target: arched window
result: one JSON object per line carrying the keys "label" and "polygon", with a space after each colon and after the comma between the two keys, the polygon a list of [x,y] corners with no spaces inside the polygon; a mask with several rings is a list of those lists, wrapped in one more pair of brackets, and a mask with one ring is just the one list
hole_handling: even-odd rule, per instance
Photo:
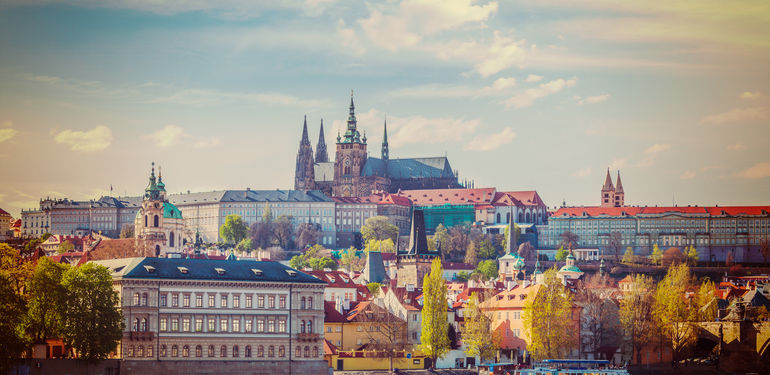
{"label": "arched window", "polygon": [[244,355],[245,357],[250,358],[252,355],[252,349],[250,345],[247,345],[245,348]]}
{"label": "arched window", "polygon": [[270,345],[268,348],[268,357],[272,357],[271,358],[275,356],[275,350],[273,345]]}
{"label": "arched window", "polygon": [[144,355],[144,346],[139,344],[137,352],[137,357],[143,357]]}
{"label": "arched window", "polygon": [[141,299],[141,305],[143,306],[147,306],[148,304],[148,295],[147,293],[143,293]]}
{"label": "arched window", "polygon": [[279,357],[283,358],[284,356],[285,358],[285,352],[286,352],[284,344],[279,347]]}
{"label": "arched window", "polygon": [[301,322],[300,329],[300,333],[305,333],[305,322],[303,319]]}
{"label": "arched window", "polygon": [[308,297],[307,300],[307,309],[312,310],[313,308],[313,299],[312,297]]}
{"label": "arched window", "polygon": [[232,352],[232,357],[237,358],[235,357],[239,357],[239,348],[236,344],[235,346],[234,344]]}
{"label": "arched window", "polygon": [[195,349],[195,356],[198,357],[202,357],[202,347],[201,345],[197,345]]}
{"label": "arched window", "polygon": [[135,293],[133,299],[133,305],[135,306],[139,306],[140,304],[140,295],[139,293]]}
{"label": "arched window", "polygon": [[220,357],[224,358],[226,355],[227,349],[225,345],[222,345],[220,349]]}
{"label": "arched window", "polygon": [[257,356],[259,357],[263,357],[264,355],[264,347],[263,345],[259,345],[257,348]]}
{"label": "arched window", "polygon": [[178,357],[178,347],[177,345],[173,345],[171,349],[171,356],[174,357]]}
{"label": "arched window", "polygon": [[313,357],[316,358],[317,358],[319,354],[319,350],[317,346],[314,346],[313,349]]}
{"label": "arched window", "polygon": [[295,351],[295,357],[301,357],[301,348],[300,346],[296,346]]}
{"label": "arched window", "polygon": [[145,215],[144,220],[144,227],[147,227],[148,225],[148,217],[149,216]]}
{"label": "arched window", "polygon": [[158,257],[160,254],[160,247],[161,246],[157,245],[155,247],[155,254],[156,252],[155,256]]}
{"label": "arched window", "polygon": [[215,350],[213,345],[209,345],[208,350],[208,357],[214,357],[215,355]]}
{"label": "arched window", "polygon": [[313,327],[312,320],[308,320],[307,323],[307,333],[313,333]]}
{"label": "arched window", "polygon": [[189,357],[190,351],[188,344],[183,346],[182,356],[185,357]]}
{"label": "arched window", "polygon": [[306,346],[304,348],[304,357],[309,357],[310,355],[309,348],[310,347]]}
{"label": "arched window", "polygon": [[130,345],[127,350],[127,356],[129,357],[133,357],[134,355],[134,346],[132,345]]}
{"label": "arched window", "polygon": [[301,297],[300,309],[304,309],[303,310],[306,308],[306,301],[305,297]]}
{"label": "arched window", "polygon": [[135,318],[135,320],[133,322],[132,331],[137,332],[139,329],[139,318]]}
{"label": "arched window", "polygon": [[174,232],[172,231],[169,236],[169,245],[170,247],[174,247],[175,245],[175,239]]}
{"label": "arched window", "polygon": [[528,211],[525,215],[526,220],[524,220],[528,223],[531,222],[531,215]]}
{"label": "arched window", "polygon": [[523,215],[520,211],[518,214],[518,222],[523,222]]}
{"label": "arched window", "polygon": [[500,213],[497,213],[496,216],[496,222],[499,223],[501,222],[501,217]]}
{"label": "arched window", "polygon": [[154,219],[153,223],[154,225],[152,226],[156,227],[159,227],[159,217],[158,215],[154,215]]}
{"label": "arched window", "polygon": [[142,332],[146,332],[148,328],[147,325],[147,320],[146,318],[142,318],[141,323],[141,327],[140,327]]}
{"label": "arched window", "polygon": [[160,347],[160,351],[159,355],[162,357],[166,357],[167,355],[167,349],[166,345],[161,345]]}

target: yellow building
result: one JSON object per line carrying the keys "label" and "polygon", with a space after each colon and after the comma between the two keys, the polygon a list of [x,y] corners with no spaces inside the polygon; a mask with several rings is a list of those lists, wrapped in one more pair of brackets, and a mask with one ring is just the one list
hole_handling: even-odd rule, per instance
{"label": "yellow building", "polygon": [[362,301],[355,304],[348,310],[340,303],[325,301],[325,318],[324,322],[325,338],[338,349],[343,351],[367,349],[388,348],[404,349],[408,347],[406,322],[383,308],[369,301]]}

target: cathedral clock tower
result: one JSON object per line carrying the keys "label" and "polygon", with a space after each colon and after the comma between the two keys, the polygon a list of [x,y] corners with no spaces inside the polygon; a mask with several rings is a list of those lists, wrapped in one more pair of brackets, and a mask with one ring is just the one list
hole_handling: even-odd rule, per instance
{"label": "cathedral clock tower", "polygon": [[333,195],[346,197],[349,196],[357,196],[361,193],[355,190],[360,186],[359,182],[362,170],[367,158],[367,149],[366,136],[361,137],[361,135],[357,129],[357,121],[355,115],[355,109],[353,99],[353,94],[351,91],[351,99],[346,131],[342,136],[338,134],[337,138],[334,171],[334,180]]}

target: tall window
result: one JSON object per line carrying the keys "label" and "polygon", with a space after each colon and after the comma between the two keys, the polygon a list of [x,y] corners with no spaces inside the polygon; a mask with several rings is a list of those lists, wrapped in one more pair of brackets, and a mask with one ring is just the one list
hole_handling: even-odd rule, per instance
{"label": "tall window", "polygon": [[268,323],[268,332],[275,332],[275,321],[273,320],[269,320]]}
{"label": "tall window", "polygon": [[179,295],[177,294],[172,294],[172,307],[178,307],[179,303]]}
{"label": "tall window", "polygon": [[172,230],[169,234],[169,245],[170,247],[174,247],[175,245],[175,240],[174,233]]}
{"label": "tall window", "polygon": [[211,294],[209,294],[208,297],[208,305],[207,307],[211,308],[215,307],[215,295]]}
{"label": "tall window", "polygon": [[152,226],[156,227],[159,227],[159,216],[157,215],[154,216],[154,222],[153,220],[154,225]]}
{"label": "tall window", "polygon": [[252,332],[253,326],[253,317],[247,317],[244,321],[244,328],[245,332]]}
{"label": "tall window", "polygon": [[240,318],[238,317],[234,317],[232,323],[232,331],[235,332],[240,332]]}
{"label": "tall window", "polygon": [[147,306],[148,304],[148,294],[143,292],[141,300],[141,305],[143,306]]}
{"label": "tall window", "polygon": [[248,308],[252,308],[252,297],[251,295],[247,295],[245,298],[245,307]]}
{"label": "tall window", "polygon": [[183,307],[190,307],[190,295],[188,294],[184,294],[183,297]]}
{"label": "tall window", "polygon": [[208,321],[207,328],[209,332],[214,332],[216,328],[215,325],[215,318],[210,316],[209,318],[208,316]]}
{"label": "tall window", "polygon": [[250,345],[247,345],[245,348],[244,352],[244,356],[248,358],[250,358],[252,355],[252,349]]}
{"label": "tall window", "polygon": [[143,357],[144,355],[144,346],[139,344],[137,352],[137,357]]}
{"label": "tall window", "polygon": [[215,353],[215,350],[213,345],[209,345],[208,350],[208,357],[214,357]]}
{"label": "tall window", "polygon": [[307,302],[307,309],[313,309],[313,299],[312,297],[308,297]]}
{"label": "tall window", "polygon": [[233,307],[236,308],[240,307],[240,296],[238,295],[234,295],[233,298]]}
{"label": "tall window", "polygon": [[284,320],[279,320],[278,323],[278,332],[286,332],[286,321]]}
{"label": "tall window", "polygon": [[220,357],[224,358],[225,357],[227,356],[227,347],[224,345],[223,344],[220,348]]}
{"label": "tall window", "polygon": [[228,320],[225,318],[220,318],[220,332],[227,332],[228,330]]}
{"label": "tall window", "polygon": [[139,330],[139,318],[135,318],[133,322],[132,331],[136,331],[135,332]]}
{"label": "tall window", "polygon": [[295,357],[301,357],[301,348],[300,346],[296,346],[295,351]]}
{"label": "tall window", "polygon": [[160,305],[163,307],[167,306],[167,295],[165,293],[160,295]]}
{"label": "tall window", "polygon": [[307,333],[313,333],[313,327],[312,320],[308,320],[307,323]]}
{"label": "tall window", "polygon": [[300,333],[305,333],[305,322],[306,321],[302,320],[300,326]]}
{"label": "tall window", "polygon": [[260,317],[257,321],[257,332],[264,332],[264,320],[261,318]]}
{"label": "tall window", "polygon": [[309,357],[310,351],[309,353],[309,348],[310,347],[306,346],[304,348],[304,357]]}
{"label": "tall window", "polygon": [[171,356],[174,357],[178,357],[178,347],[177,345],[173,345],[171,349]]}
{"label": "tall window", "polygon": [[221,300],[220,307],[222,308],[226,308],[228,305],[228,296],[226,295],[221,295]]}
{"label": "tall window", "polygon": [[196,317],[195,320],[195,331],[197,332],[201,332],[203,329],[203,321],[202,317]]}
{"label": "tall window", "polygon": [[306,308],[306,301],[305,297],[301,297],[300,309],[304,309],[303,310]]}
{"label": "tall window", "polygon": [[285,357],[285,352],[286,352],[284,344],[279,347],[279,353],[278,353],[281,358]]}
{"label": "tall window", "polygon": [[201,294],[197,294],[196,297],[196,307],[203,307],[203,297]]}
{"label": "tall window", "polygon": [[162,331],[166,331],[167,329],[167,318],[163,317],[165,318],[160,318],[159,322],[159,330]]}
{"label": "tall window", "polygon": [[147,349],[147,357],[152,357],[153,355],[153,346],[151,345],[149,345]]}
{"label": "tall window", "polygon": [[319,351],[317,346],[314,346],[313,349],[313,357],[317,358],[319,354]]}
{"label": "tall window", "polygon": [[139,293],[135,293],[133,299],[133,305],[135,306],[139,306],[140,304],[140,295]]}
{"label": "tall window", "polygon": [[167,349],[166,345],[161,345],[159,355],[162,357],[166,357],[167,355]]}
{"label": "tall window", "polygon": [[190,330],[190,318],[188,317],[184,317],[182,323],[182,330],[185,332],[189,332]]}
{"label": "tall window", "polygon": [[275,356],[275,352],[273,344],[268,347],[268,357],[272,357],[271,358]]}
{"label": "tall window", "polygon": [[141,323],[140,329],[142,332],[146,332],[148,328],[147,325],[147,318],[142,318]]}
{"label": "tall window", "polygon": [[172,318],[171,321],[171,331],[178,331],[179,329],[179,322],[178,318]]}
{"label": "tall window", "polygon": [[273,309],[275,308],[275,296],[272,296],[272,295],[268,297],[268,308]]}
{"label": "tall window", "polygon": [[263,357],[264,355],[264,347],[263,345],[259,345],[257,348],[257,357]]}
{"label": "tall window", "polygon": [[148,217],[149,216],[145,215],[144,220],[144,227],[147,227],[148,225]]}
{"label": "tall window", "polygon": [[281,309],[285,309],[286,307],[286,297],[284,296],[280,296],[279,299],[279,308]]}
{"label": "tall window", "polygon": [[265,306],[264,301],[264,297],[263,295],[259,295],[258,298],[258,308],[264,308]]}

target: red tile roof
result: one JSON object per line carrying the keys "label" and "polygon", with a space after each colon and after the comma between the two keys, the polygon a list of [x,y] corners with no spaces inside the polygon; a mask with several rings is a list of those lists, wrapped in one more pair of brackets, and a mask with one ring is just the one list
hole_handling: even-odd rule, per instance
{"label": "red tile roof", "polygon": [[8,212],[1,208],[0,209],[0,215],[5,216],[12,216]]}
{"label": "red tile roof", "polygon": [[496,206],[546,206],[536,191],[521,191],[499,192],[496,193],[492,204]]}
{"label": "red tile roof", "polygon": [[317,271],[302,271],[313,276],[327,283],[327,287],[340,288],[348,288],[357,289],[358,285],[348,276],[348,274],[342,271],[326,271],[321,270]]}
{"label": "red tile roof", "polygon": [[324,339],[324,355],[336,355],[338,352],[338,348],[326,339]]}
{"label": "red tile roof", "polygon": [[22,221],[20,220],[22,219],[17,219],[12,225],[13,228],[21,228]]}
{"label": "red tile roof", "polygon": [[481,204],[491,204],[496,192],[495,188],[479,188],[475,189],[438,189],[416,190],[402,190],[398,194],[411,200],[414,205],[423,206],[450,204],[456,205]]}
{"label": "red tile roof", "polygon": [[766,215],[770,214],[770,206],[728,206],[724,207],[676,206],[651,207],[647,206],[606,207],[592,206],[590,207],[564,207],[559,209],[551,215],[552,217],[577,216],[595,216],[622,216],[624,213],[629,216],[671,213],[708,215],[717,216],[727,215],[727,216],[750,215]]}
{"label": "red tile roof", "polygon": [[384,194],[382,200],[378,204],[384,205],[391,204],[399,205],[404,206],[412,206],[412,201],[405,197],[394,194]]}
{"label": "red tile roof", "polygon": [[325,315],[324,322],[331,323],[341,323],[346,321],[344,316],[340,312],[336,310],[336,305],[335,301],[324,301],[324,309]]}

